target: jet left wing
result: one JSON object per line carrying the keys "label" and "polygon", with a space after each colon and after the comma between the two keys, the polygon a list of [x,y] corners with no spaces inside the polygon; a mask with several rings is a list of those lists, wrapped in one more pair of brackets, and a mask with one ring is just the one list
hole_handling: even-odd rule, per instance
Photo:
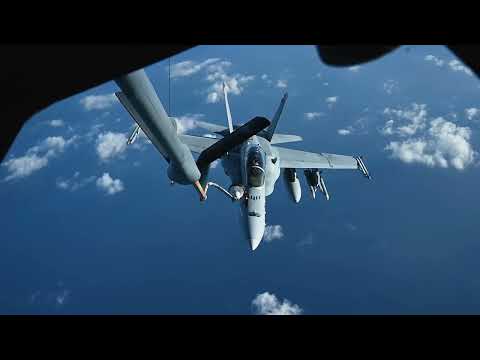
{"label": "jet left wing", "polygon": [[278,153],[281,168],[297,168],[320,169],[358,169],[359,165],[358,158],[350,156],[341,155],[324,153],[314,153],[291,149],[274,146],[272,146]]}
{"label": "jet left wing", "polygon": [[180,136],[179,134],[180,141],[186,145],[192,152],[200,154],[203,151],[208,148],[219,140],[220,139],[218,139],[203,137],[188,135],[181,134]]}
{"label": "jet left wing", "polygon": [[219,125],[212,123],[196,120],[194,122],[195,126],[206,130],[213,133],[220,132],[225,131],[223,130],[228,130],[228,128],[224,126]]}

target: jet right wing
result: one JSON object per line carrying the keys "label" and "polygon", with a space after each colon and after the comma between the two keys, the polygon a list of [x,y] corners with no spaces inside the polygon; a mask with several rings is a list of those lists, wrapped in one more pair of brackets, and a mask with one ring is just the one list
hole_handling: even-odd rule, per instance
{"label": "jet right wing", "polygon": [[351,156],[323,153],[314,153],[280,147],[272,146],[278,153],[281,168],[296,168],[319,169],[359,169],[359,165],[358,158]]}
{"label": "jet right wing", "polygon": [[296,135],[285,134],[281,134],[275,133],[277,134],[273,134],[273,136],[271,140],[271,144],[275,144],[286,143],[302,141],[304,139],[300,136]]}

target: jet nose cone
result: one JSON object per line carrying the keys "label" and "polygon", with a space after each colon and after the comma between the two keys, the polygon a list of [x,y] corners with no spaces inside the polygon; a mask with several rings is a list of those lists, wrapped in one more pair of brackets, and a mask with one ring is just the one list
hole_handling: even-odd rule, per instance
{"label": "jet nose cone", "polygon": [[250,238],[250,246],[252,251],[256,250],[256,249],[259,245],[262,239],[262,237],[258,238]]}
{"label": "jet nose cone", "polygon": [[250,245],[252,251],[256,249],[259,245],[263,237],[264,233],[265,226],[263,220],[263,219],[256,217],[250,216],[248,229],[248,233]]}

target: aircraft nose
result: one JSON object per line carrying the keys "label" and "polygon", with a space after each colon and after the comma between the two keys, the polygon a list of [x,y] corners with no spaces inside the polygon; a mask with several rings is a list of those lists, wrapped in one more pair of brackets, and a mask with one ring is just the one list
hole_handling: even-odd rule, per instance
{"label": "aircraft nose", "polygon": [[254,216],[249,216],[248,225],[248,232],[251,250],[255,250],[259,245],[263,237],[264,233],[265,225],[262,218]]}

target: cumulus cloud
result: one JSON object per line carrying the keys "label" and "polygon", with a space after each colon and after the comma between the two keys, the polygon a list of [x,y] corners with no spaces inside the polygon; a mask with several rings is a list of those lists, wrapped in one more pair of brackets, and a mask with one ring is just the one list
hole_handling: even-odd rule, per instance
{"label": "cumulus cloud", "polygon": [[473,74],[471,70],[460,62],[459,60],[451,60],[448,64],[449,68],[453,71],[458,72],[463,72],[468,75],[472,76]]}
{"label": "cumulus cloud", "polygon": [[114,93],[109,94],[99,95],[89,95],[80,100],[80,104],[84,107],[84,109],[88,111],[95,110],[102,110],[110,107],[118,101],[118,100]]}
{"label": "cumulus cloud", "polygon": [[99,134],[97,138],[96,145],[96,150],[97,154],[102,161],[107,161],[123,154],[127,147],[127,136],[123,133],[115,133],[110,131],[108,132]]}
{"label": "cumulus cloud", "polygon": [[288,85],[288,81],[286,80],[277,80],[276,86],[279,88],[287,88]]}
{"label": "cumulus cloud", "polygon": [[479,115],[480,115],[480,108],[467,108],[465,111],[466,115],[468,119],[468,120],[472,120]]}
{"label": "cumulus cloud", "polygon": [[383,87],[386,93],[390,95],[394,92],[393,91],[397,89],[398,87],[398,82],[397,82],[394,80],[388,80],[384,82]]}
{"label": "cumulus cloud", "polygon": [[179,62],[171,66],[171,78],[185,77],[190,76],[200,71],[209,65],[217,62],[221,59],[215,58],[210,58],[202,62],[188,61]]}
{"label": "cumulus cloud", "polygon": [[205,115],[201,114],[186,114],[184,115],[176,118],[177,126],[177,131],[180,135],[190,130],[197,128],[199,124],[199,119],[203,117]]}
{"label": "cumulus cloud", "polygon": [[318,118],[324,115],[323,113],[319,112],[306,112],[308,113],[304,113],[305,118],[309,120],[314,120],[312,119]]}
{"label": "cumulus cloud", "polygon": [[14,158],[6,161],[1,165],[6,167],[8,172],[11,173],[3,180],[7,181],[19,178],[23,178],[28,176],[44,167],[48,164],[48,157],[40,157],[36,154],[28,154],[22,157]]}
{"label": "cumulus cloud", "polygon": [[473,163],[476,153],[469,142],[471,134],[470,128],[466,127],[461,127],[440,117],[431,121],[428,131],[423,137],[411,138],[404,141],[393,141],[388,144],[385,149],[391,152],[391,157],[407,163],[418,163],[433,167],[437,166],[445,168],[451,166],[458,170],[462,170]]}
{"label": "cumulus cloud", "polygon": [[446,64],[450,70],[454,71],[455,72],[462,72],[470,76],[474,75],[473,74],[472,71],[461,62],[460,61],[456,59],[452,60],[447,63],[447,62],[433,55],[427,55],[424,59],[427,61],[431,62],[437,66],[442,67]]}
{"label": "cumulus cloud", "polygon": [[264,235],[263,239],[267,242],[270,242],[274,240],[283,238],[284,237],[283,230],[281,225],[267,225],[265,228]]}
{"label": "cumulus cloud", "polygon": [[358,72],[361,68],[361,66],[355,65],[357,66],[352,66],[347,69],[351,71],[354,72]]}
{"label": "cumulus cloud", "polygon": [[437,66],[439,67],[443,66],[445,62],[437,57],[433,55],[426,55],[424,59],[429,62],[431,62]]}
{"label": "cumulus cloud", "polygon": [[[383,113],[389,118],[384,129],[380,131],[385,135],[391,135],[396,134],[400,136],[409,136],[414,135],[417,131],[422,130],[426,127],[427,115],[427,109],[425,104],[421,104],[413,103],[409,109],[399,110],[397,109],[385,108]],[[407,124],[394,128],[395,120]]]}
{"label": "cumulus cloud", "polygon": [[267,83],[268,85],[272,85],[273,83],[273,82],[269,77],[267,74],[262,74],[261,77],[261,79]]}
{"label": "cumulus cloud", "polygon": [[8,181],[16,179],[24,178],[41,169],[48,165],[49,160],[64,152],[67,147],[74,143],[77,138],[76,136],[71,137],[70,139],[66,140],[61,136],[54,137],[48,137],[39,144],[28,149],[25,155],[20,157],[14,157],[1,163],[5,167],[10,174],[3,180]]}
{"label": "cumulus cloud", "polygon": [[331,97],[327,97],[325,100],[325,101],[327,104],[329,108],[333,107],[333,105],[337,102],[338,98],[338,96],[333,96]]}
{"label": "cumulus cloud", "polygon": [[206,67],[207,75],[206,80],[211,83],[210,87],[207,90],[207,103],[216,103],[223,98],[223,83],[225,82],[227,86],[229,94],[240,95],[244,90],[247,84],[255,79],[255,76],[251,75],[235,74],[231,75],[227,74],[227,69],[233,64],[228,61],[220,61]]}
{"label": "cumulus cloud", "polygon": [[54,119],[49,122],[49,125],[52,127],[63,127],[64,125],[64,124],[63,120],[59,119]]}
{"label": "cumulus cloud", "polygon": [[59,189],[66,190],[73,192],[93,182],[96,178],[95,176],[91,176],[86,178],[81,179],[80,176],[80,172],[76,171],[74,174],[71,178],[67,179],[61,178],[61,177],[56,180],[56,185]]}
{"label": "cumulus cloud", "polygon": [[56,287],[48,290],[39,290],[33,293],[30,297],[29,301],[30,305],[51,308],[53,307],[58,309],[63,307],[67,305],[71,296],[71,291],[66,288],[65,287],[62,282],[59,282]]}
{"label": "cumulus cloud", "polygon": [[353,132],[352,131],[351,129],[340,129],[336,132],[338,132],[338,134],[344,136],[349,135]]}
{"label": "cumulus cloud", "polygon": [[55,302],[57,306],[63,306],[67,303],[70,293],[70,291],[65,289],[63,290],[55,296]]}
{"label": "cumulus cloud", "polygon": [[283,301],[279,301],[279,300],[275,295],[268,292],[263,293],[259,294],[253,299],[252,304],[253,309],[255,314],[262,315],[299,315],[303,313],[303,311],[297,304],[292,304],[289,300],[285,299]]}
{"label": "cumulus cloud", "polygon": [[122,181],[119,179],[114,179],[108,174],[110,173],[104,173],[102,176],[97,179],[96,183],[97,187],[104,191],[109,195],[113,195],[124,190],[124,186]]}

